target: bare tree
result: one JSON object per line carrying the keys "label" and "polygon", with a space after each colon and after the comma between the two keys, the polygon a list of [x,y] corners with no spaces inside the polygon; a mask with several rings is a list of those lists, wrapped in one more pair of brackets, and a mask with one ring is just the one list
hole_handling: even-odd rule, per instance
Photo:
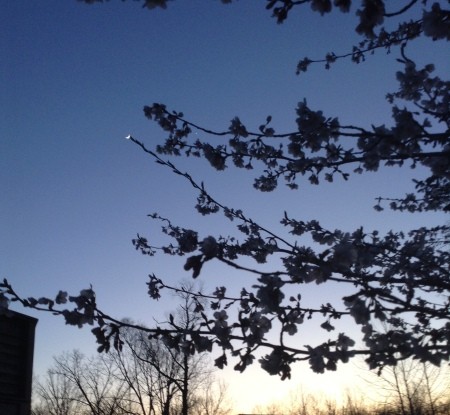
{"label": "bare tree", "polygon": [[115,415],[125,413],[130,413],[124,402],[128,401],[127,397],[128,388],[126,384],[118,381],[116,374],[116,368],[104,359],[94,358],[87,359],[79,352],[76,350],[70,353],[65,353],[60,356],[54,358],[55,366],[54,364],[53,372],[62,377],[78,391],[77,403],[83,408],[84,412],[94,415]]}
{"label": "bare tree", "polygon": [[[141,350],[146,339],[142,340],[142,333],[134,331],[128,330],[123,334],[124,345],[121,351],[114,350],[110,353],[102,355],[102,358],[108,361],[117,368],[115,375],[119,382],[123,382],[128,386],[129,400],[133,407],[137,408],[142,415],[148,415],[157,413],[155,407],[157,398],[155,390],[157,383],[154,372],[149,364],[143,360]],[[133,349],[130,345],[134,345]]]}
{"label": "bare tree", "polygon": [[169,415],[176,395],[180,393],[176,382],[179,365],[175,362],[173,353],[160,340],[151,338],[138,330],[128,329],[123,332],[122,338],[124,343],[120,351],[114,350],[102,357],[117,367],[116,376],[118,381],[128,385],[130,395],[130,399],[143,415],[158,414]]}
{"label": "bare tree", "polygon": [[442,411],[450,401],[450,373],[447,367],[439,367],[423,362],[411,359],[400,360],[397,365],[384,368],[372,385],[378,386],[383,403],[384,412],[406,415],[436,415],[446,413]]}
{"label": "bare tree", "polygon": [[232,411],[232,405],[227,396],[227,386],[223,381],[215,382],[211,378],[204,389],[199,393],[197,395],[191,407],[191,415],[229,415]]}
{"label": "bare tree", "polygon": [[181,376],[177,382],[181,391],[181,415],[188,415],[195,399],[196,393],[210,380],[211,368],[209,364],[209,360],[205,353],[196,355],[195,350],[188,340],[188,333],[197,328],[201,321],[199,315],[194,311],[198,303],[194,299],[190,293],[193,291],[194,284],[186,284],[177,294],[182,300],[175,319],[170,318],[169,324],[178,330],[182,329],[182,335],[183,339],[181,343],[179,359],[174,359],[178,364]]}
{"label": "bare tree", "polygon": [[33,415],[43,414],[50,415],[71,415],[76,412],[80,405],[80,393],[76,385],[65,376],[56,372],[52,369],[48,369],[43,380],[37,378],[34,383],[34,391],[36,398],[33,407]]}
{"label": "bare tree", "polygon": [[[212,391],[212,364],[206,353],[194,353],[188,342],[181,342],[179,347],[171,347],[172,343],[178,340],[168,336],[151,336],[130,326],[134,323],[130,320],[124,320],[130,327],[121,330],[122,346],[120,350],[111,350],[104,358],[117,368],[115,375],[120,383],[125,383],[128,387],[131,402],[144,415],[158,414],[167,415],[178,413],[185,415],[200,402],[207,402],[210,408],[213,401],[209,395]],[[169,314],[166,325],[188,332],[199,324],[199,316],[193,311],[197,304],[189,293],[193,288],[191,284],[179,290],[177,297],[181,299],[181,303],[174,314]],[[221,404],[225,396],[224,389],[219,387]]]}

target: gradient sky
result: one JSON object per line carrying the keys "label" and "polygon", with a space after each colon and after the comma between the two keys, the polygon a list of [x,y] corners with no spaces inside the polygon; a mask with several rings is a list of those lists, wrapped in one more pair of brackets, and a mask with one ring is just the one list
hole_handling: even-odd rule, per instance
{"label": "gradient sky", "polygon": [[[75,294],[92,283],[102,309],[116,316],[151,322],[174,308],[174,300],[168,295],[157,304],[146,297],[147,274],[154,273],[174,284],[190,276],[182,269],[183,259],[143,257],[135,251],[130,241],[139,231],[157,244],[164,240],[157,225],[145,216],[156,211],[182,226],[198,229],[202,236],[227,232],[227,222],[218,217],[200,218],[193,208],[197,193],[181,178],[155,163],[124,138],[129,133],[152,147],[164,140],[164,132],[143,117],[142,106],[161,101],[199,125],[223,131],[235,115],[254,130],[271,114],[278,133],[295,129],[295,104],[306,97],[311,106],[352,125],[389,124],[390,109],[385,103],[385,93],[395,90],[396,52],[388,56],[379,51],[360,66],[342,60],[328,72],[320,65],[300,77],[295,75],[296,62],[303,57],[322,58],[327,51],[345,52],[359,40],[354,34],[355,17],[338,13],[323,17],[301,7],[282,25],[277,25],[261,1],[223,5],[218,1],[189,0],[170,3],[168,10],[143,10],[138,3],[117,1],[90,7],[75,1],[48,0],[39,2],[16,0],[3,3],[0,19],[1,84],[0,163],[0,234],[1,278],[7,277],[23,296],[53,296],[60,288]],[[295,193],[282,187],[273,194],[259,194],[251,189],[252,176],[230,169],[218,175],[203,162],[179,159],[174,162],[207,186],[215,197],[232,207],[241,208],[261,223],[276,227],[285,210],[298,219],[318,218],[324,226],[352,230],[362,224],[368,229],[397,229],[442,222],[442,214],[415,215],[373,212],[374,198],[380,195],[395,196],[410,187],[410,172],[396,169],[355,178],[348,182],[312,187],[306,183]],[[230,370],[225,372],[238,412],[249,412],[257,404],[281,398],[298,385],[335,394],[353,385],[350,365],[332,375],[313,375],[306,366],[299,365],[291,381],[283,383],[255,367],[239,377]],[[11,307],[39,318],[35,351],[35,374],[43,374],[54,356],[77,347],[89,355],[97,348],[89,330],[66,327],[60,319]],[[423,63],[436,62],[438,73],[450,73],[443,44],[421,41],[409,56]],[[208,263],[202,282],[207,288],[227,284],[237,289],[252,281],[246,277]],[[332,297],[334,293],[320,286],[322,298]],[[306,331],[304,343],[315,336],[314,330]],[[317,297],[318,287],[305,290]]]}

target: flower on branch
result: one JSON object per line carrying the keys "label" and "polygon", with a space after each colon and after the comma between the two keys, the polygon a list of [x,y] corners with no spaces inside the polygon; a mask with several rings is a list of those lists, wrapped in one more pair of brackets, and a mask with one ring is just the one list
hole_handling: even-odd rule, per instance
{"label": "flower on branch", "polygon": [[196,250],[198,245],[198,233],[194,231],[190,230],[183,230],[176,238],[179,245],[179,248],[182,253],[188,253],[192,252]]}
{"label": "flower on branch", "polygon": [[67,301],[68,293],[60,290],[55,300],[56,304],[65,304]]}
{"label": "flower on branch", "polygon": [[312,0],[311,5],[312,10],[320,12],[321,16],[322,15],[330,12],[332,8],[331,0]]}
{"label": "flower on branch", "polygon": [[353,298],[344,299],[344,303],[349,310],[351,315],[355,320],[356,324],[367,324],[370,320],[370,312],[365,303],[362,299],[357,298],[353,297]]}
{"label": "flower on branch", "polygon": [[369,38],[374,38],[375,36],[374,30],[375,26],[381,25],[384,20],[385,9],[383,0],[363,0],[363,8],[358,10],[357,13],[360,19],[360,23],[356,28],[356,32]]}
{"label": "flower on branch", "polygon": [[215,238],[211,236],[207,236],[209,237],[204,238],[202,242],[201,243],[201,247],[200,249],[204,256],[205,256],[205,260],[208,260],[217,256],[219,252],[219,246]]}
{"label": "flower on branch", "polygon": [[441,9],[439,3],[434,2],[430,12],[424,11],[423,14],[423,30],[425,35],[434,39],[432,40],[443,39],[450,40],[450,12]]}
{"label": "flower on branch", "polygon": [[225,164],[226,159],[227,158],[223,156],[220,146],[219,148],[215,148],[212,146],[208,144],[204,144],[202,147],[203,152],[205,157],[209,162],[211,166],[220,171],[225,169],[226,167],[226,162]]}
{"label": "flower on branch", "polygon": [[281,289],[284,283],[278,276],[267,275],[263,275],[257,280],[261,282],[261,285],[255,285],[252,287],[257,288],[256,296],[260,302],[259,307],[262,313],[268,313],[275,312],[280,308],[281,303],[285,296]]}
{"label": "flower on branch", "polygon": [[233,134],[238,137],[248,137],[248,133],[246,127],[243,125],[238,117],[236,117],[232,119],[231,124],[229,128],[229,131]]}
{"label": "flower on branch", "polygon": [[294,360],[291,356],[280,348],[276,348],[269,354],[265,356],[259,360],[261,367],[265,370],[271,375],[280,375],[281,380],[290,379],[291,375],[291,369],[290,365]]}
{"label": "flower on branch", "polygon": [[143,7],[150,9],[155,9],[153,8],[159,7],[163,9],[166,9],[167,7],[167,1],[169,0],[145,0],[145,3]]}
{"label": "flower on branch", "polygon": [[228,321],[227,323],[228,316],[226,311],[225,310],[221,310],[214,313],[215,322],[214,323],[216,328],[224,328],[228,327]]}

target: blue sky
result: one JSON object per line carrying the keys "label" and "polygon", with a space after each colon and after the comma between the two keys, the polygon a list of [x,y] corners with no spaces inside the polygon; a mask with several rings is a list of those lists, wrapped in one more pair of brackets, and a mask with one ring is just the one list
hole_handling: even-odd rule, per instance
{"label": "blue sky", "polygon": [[[303,57],[321,58],[327,51],[345,52],[359,40],[354,34],[354,16],[338,14],[322,17],[300,7],[283,25],[277,25],[261,2],[239,2],[229,5],[198,0],[170,2],[168,10],[143,10],[137,3],[115,1],[90,7],[75,1],[48,0],[42,3],[19,0],[4,3],[0,20],[1,83],[0,164],[0,227],[1,278],[7,277],[22,295],[54,295],[60,288],[75,293],[92,283],[103,308],[118,317],[131,317],[143,322],[162,317],[174,307],[170,296],[156,304],[146,297],[147,275],[153,272],[173,283],[189,277],[182,269],[183,260],[162,257],[146,258],[134,251],[130,241],[139,231],[158,243],[163,240],[157,226],[145,216],[156,211],[183,226],[199,229],[204,236],[218,232],[226,234],[228,223],[217,217],[200,218],[193,209],[196,194],[184,180],[155,163],[124,138],[129,132],[152,147],[163,141],[165,134],[143,117],[142,106],[163,101],[172,109],[183,111],[190,120],[213,129],[225,130],[235,115],[255,130],[270,113],[277,131],[291,131],[295,126],[295,104],[306,97],[312,108],[322,108],[327,115],[338,116],[344,122],[362,125],[389,123],[389,109],[384,100],[386,92],[395,90],[395,51],[389,57],[380,51],[361,65],[340,61],[329,72],[319,65],[300,77],[295,75],[296,63]],[[394,170],[355,178],[346,183],[313,187],[305,183],[297,193],[281,188],[272,194],[259,194],[251,189],[251,176],[230,169],[221,174],[213,173],[204,162],[176,159],[181,170],[188,170],[224,203],[244,210],[261,222],[276,227],[285,209],[299,219],[319,218],[325,226],[352,229],[364,224],[369,229],[409,228],[420,223],[441,223],[442,215],[412,215],[373,212],[374,197],[378,195],[394,196],[409,185],[410,173]],[[56,354],[76,347],[90,354],[96,349],[90,331],[71,328],[50,316],[32,313],[40,319],[36,335],[35,373],[42,373]],[[269,402],[303,382],[311,385],[317,377],[304,368],[288,385],[253,368],[241,378],[228,371],[235,392],[247,385],[246,399],[236,396],[238,411],[248,411],[260,401],[261,390]],[[435,62],[439,73],[450,73],[450,64],[441,45],[423,41],[410,55],[424,63]],[[230,285],[238,290],[248,279],[210,264],[204,284],[212,287],[233,281]],[[336,375],[318,378],[321,384],[336,384]]]}

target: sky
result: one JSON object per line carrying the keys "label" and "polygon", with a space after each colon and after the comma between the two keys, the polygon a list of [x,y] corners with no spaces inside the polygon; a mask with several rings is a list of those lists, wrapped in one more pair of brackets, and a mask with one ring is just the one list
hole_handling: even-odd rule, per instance
{"label": "sky", "polygon": [[[155,211],[184,227],[197,229],[204,236],[229,233],[229,223],[218,217],[199,217],[194,208],[196,194],[186,181],[155,162],[123,137],[130,133],[153,149],[166,135],[143,116],[142,106],[160,102],[183,113],[191,121],[211,129],[225,130],[235,115],[254,130],[271,114],[275,130],[287,133],[295,128],[295,105],[306,97],[309,105],[350,124],[367,125],[389,123],[390,108],[385,104],[385,93],[395,90],[396,50],[389,56],[380,51],[359,66],[342,60],[327,72],[320,64],[301,76],[294,75],[297,62],[306,56],[321,59],[328,51],[345,52],[360,40],[354,35],[355,16],[336,13],[324,17],[299,7],[284,24],[278,26],[262,2],[238,2],[228,5],[198,0],[170,2],[167,10],[144,10],[138,3],[114,1],[90,6],[74,1],[49,0],[38,2],[17,0],[3,4],[0,19],[0,60],[2,92],[0,96],[0,190],[3,198],[0,207],[0,278],[7,278],[23,296],[52,296],[62,289],[74,294],[93,284],[101,308],[120,318],[130,317],[143,322],[162,319],[175,305],[170,295],[156,303],[146,296],[147,275],[153,273],[174,284],[190,278],[183,268],[183,259],[161,256],[145,257],[136,252],[130,242],[138,232],[157,244],[167,241],[147,215]],[[314,188],[305,183],[295,193],[282,187],[272,194],[260,194],[252,189],[252,176],[232,169],[216,174],[203,161],[175,159],[176,165],[204,184],[223,204],[240,209],[269,227],[278,227],[284,210],[302,220],[318,218],[324,226],[353,230],[363,223],[367,229],[409,228],[418,224],[440,224],[444,218],[440,214],[416,215],[373,212],[374,198],[380,195],[395,196],[403,189],[411,188],[410,172],[392,169]],[[241,376],[228,369],[224,372],[237,412],[250,412],[255,405],[280,399],[298,386],[337,395],[359,383],[352,364],[333,374],[315,375],[305,366],[298,365],[290,382],[282,382],[254,367]],[[89,330],[66,327],[61,319],[13,306],[15,310],[39,317],[36,336],[34,373],[43,374],[54,356],[75,348],[92,355],[97,347]],[[226,284],[237,290],[253,282],[247,277],[209,263],[201,282],[208,288]],[[450,73],[450,63],[441,44],[421,41],[410,55],[422,63],[435,62],[439,74]],[[320,287],[324,299],[336,294]],[[303,335],[315,337],[314,327]],[[305,294],[317,295],[317,287]]]}

